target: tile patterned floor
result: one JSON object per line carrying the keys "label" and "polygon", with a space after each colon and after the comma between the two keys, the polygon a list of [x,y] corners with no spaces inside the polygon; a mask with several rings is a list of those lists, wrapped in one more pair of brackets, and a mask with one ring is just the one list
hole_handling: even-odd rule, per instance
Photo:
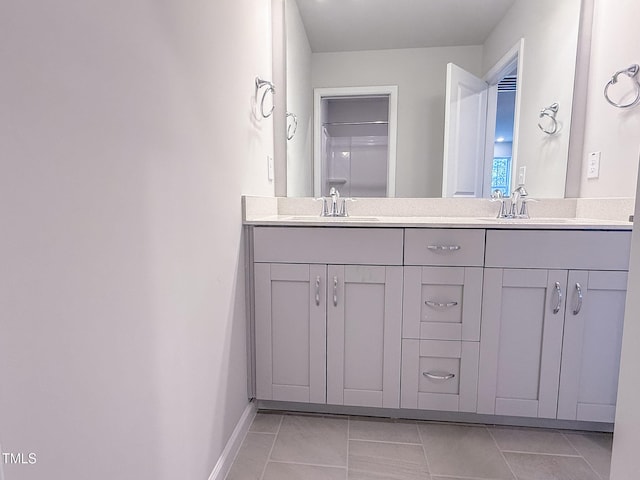
{"label": "tile patterned floor", "polygon": [[356,417],[261,412],[257,415],[226,480],[608,480],[612,441],[611,434],[569,432],[552,430],[493,426],[479,426]]}

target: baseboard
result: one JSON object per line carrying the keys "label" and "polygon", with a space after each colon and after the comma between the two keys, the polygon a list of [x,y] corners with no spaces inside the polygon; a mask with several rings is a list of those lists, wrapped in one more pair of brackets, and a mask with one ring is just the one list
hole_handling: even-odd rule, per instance
{"label": "baseboard", "polygon": [[224,480],[227,475],[236,456],[256,414],[257,410],[256,401],[251,401],[247,406],[233,431],[208,480]]}

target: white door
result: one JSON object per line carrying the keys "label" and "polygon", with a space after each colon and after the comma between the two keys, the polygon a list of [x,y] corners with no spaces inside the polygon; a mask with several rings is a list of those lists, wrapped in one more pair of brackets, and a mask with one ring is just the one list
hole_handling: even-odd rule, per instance
{"label": "white door", "polygon": [[486,142],[486,128],[488,84],[484,81],[454,64],[447,64],[447,79],[445,105],[445,128],[442,197],[482,197],[484,161]]}

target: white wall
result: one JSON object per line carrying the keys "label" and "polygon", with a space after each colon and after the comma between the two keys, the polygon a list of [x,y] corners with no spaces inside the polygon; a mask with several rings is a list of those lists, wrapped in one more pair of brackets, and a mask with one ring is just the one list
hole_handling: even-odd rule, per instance
{"label": "white wall", "polygon": [[397,197],[441,197],[444,130],[444,99],[446,76],[446,63],[452,62],[475,74],[480,75],[482,51],[480,46],[463,47],[425,48],[333,53],[313,53],[312,58],[312,77],[313,87],[333,87],[398,85],[398,118],[396,192]]}
{"label": "white wall", "polygon": [[296,2],[292,0],[286,0],[285,5],[286,43],[286,68],[287,110],[295,114],[298,120],[298,128],[292,140],[287,141],[287,196],[313,196],[312,139],[313,99],[311,83],[311,50],[304,26]]}
{"label": "white wall", "polygon": [[[604,87],[614,73],[635,63],[640,63],[640,33],[637,22],[640,17],[640,4],[635,0],[595,0],[594,18],[588,90],[584,146],[584,154],[601,151],[600,175],[598,179],[586,179],[587,162],[583,160],[580,190],[580,197],[634,197],[636,190],[636,180],[638,169],[638,156],[640,152],[640,107],[624,110],[615,108],[606,103],[603,94]],[[627,77],[621,77],[616,89],[611,91],[615,94],[633,89]]]}
{"label": "white wall", "polygon": [[245,322],[240,193],[271,195],[274,187],[266,180],[266,155],[273,152],[271,121],[257,121],[251,117],[254,76],[271,76],[269,5],[268,0],[129,2],[62,1],[53,3],[4,0],[0,14],[0,63],[3,67],[0,83],[0,220],[0,334],[0,438],[5,452],[36,452],[36,465],[5,466],[6,479],[207,479],[246,404]]}
{"label": "white wall", "polygon": [[[517,73],[521,88],[521,103],[517,151],[514,151],[515,169],[526,165],[526,186],[532,197],[564,197],[573,93],[580,8],[580,0],[517,0],[485,42],[483,52],[483,72],[487,72],[521,37],[525,39],[523,69]],[[561,125],[559,133],[549,136],[540,131],[538,125],[540,109],[558,102],[560,107],[557,117]]]}

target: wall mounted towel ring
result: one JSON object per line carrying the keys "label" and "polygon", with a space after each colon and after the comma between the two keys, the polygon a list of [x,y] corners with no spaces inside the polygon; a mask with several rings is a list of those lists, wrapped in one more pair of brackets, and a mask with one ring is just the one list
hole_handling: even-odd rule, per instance
{"label": "wall mounted towel ring", "polygon": [[275,107],[275,103],[273,101],[271,107],[268,112],[265,112],[265,107],[264,105],[266,97],[268,93],[275,94],[275,87],[273,83],[269,81],[256,77],[255,81],[256,91],[255,90],[256,101],[257,103],[258,94],[261,88],[265,87],[264,92],[261,98],[260,105],[260,112],[263,118],[267,118],[271,116]]}
{"label": "wall mounted towel ring", "polygon": [[[287,121],[287,140],[292,140],[297,130],[298,124],[297,116],[293,113],[289,112],[286,113]],[[291,118],[291,122],[289,124],[289,118]]]}
{"label": "wall mounted towel ring", "polygon": [[[604,91],[604,97],[609,104],[615,107],[624,109],[632,107],[640,103],[640,82],[638,78],[638,74],[640,70],[640,67],[637,63],[627,68],[616,72],[605,86]],[[610,99],[608,91],[610,87],[618,82],[618,77],[622,74],[628,76],[633,83],[635,90],[635,97],[630,103],[618,103]]]}
{"label": "wall mounted towel ring", "polygon": [[559,109],[559,103],[554,103],[546,108],[544,108],[540,111],[539,118],[543,118],[545,117],[549,118],[551,122],[551,128],[545,128],[539,121],[538,125],[539,129],[550,136],[558,132],[558,123],[556,117],[556,115]]}

